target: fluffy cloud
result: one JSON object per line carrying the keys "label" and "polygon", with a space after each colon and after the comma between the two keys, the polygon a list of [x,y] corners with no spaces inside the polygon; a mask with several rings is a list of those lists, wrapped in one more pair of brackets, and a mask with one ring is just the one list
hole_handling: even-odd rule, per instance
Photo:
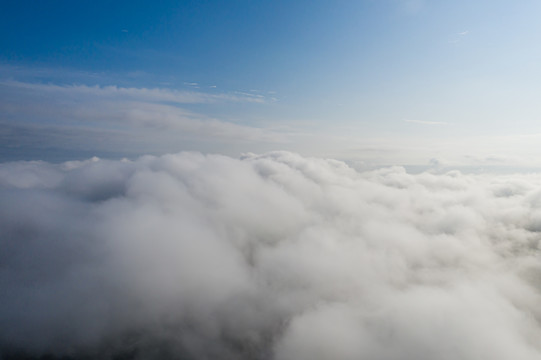
{"label": "fluffy cloud", "polygon": [[466,175],[459,172],[409,174],[399,167],[359,172],[338,161],[302,157],[292,153],[276,152],[263,155],[248,154],[240,159],[194,153],[139,158],[136,162],[93,159],[56,165],[42,162],[7,163],[0,165],[0,346],[6,359],[20,351],[37,356],[45,354],[93,357],[227,359],[478,359],[541,358],[541,265],[540,258],[541,204],[540,175]]}

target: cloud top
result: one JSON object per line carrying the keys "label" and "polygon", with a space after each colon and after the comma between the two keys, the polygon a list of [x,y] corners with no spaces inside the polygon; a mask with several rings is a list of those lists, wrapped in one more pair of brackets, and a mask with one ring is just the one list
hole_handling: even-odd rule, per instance
{"label": "cloud top", "polygon": [[123,356],[134,359],[359,359],[538,359],[541,355],[540,267],[541,195],[538,186],[541,175],[464,175],[459,172],[408,174],[400,166],[359,173],[340,161],[305,157],[284,151],[261,155],[247,154],[240,159],[195,153],[143,157],[135,161],[113,161],[93,159],[55,165],[43,162],[21,162],[0,164],[0,284],[0,349],[5,356],[21,351],[37,356],[45,354],[101,357]]}

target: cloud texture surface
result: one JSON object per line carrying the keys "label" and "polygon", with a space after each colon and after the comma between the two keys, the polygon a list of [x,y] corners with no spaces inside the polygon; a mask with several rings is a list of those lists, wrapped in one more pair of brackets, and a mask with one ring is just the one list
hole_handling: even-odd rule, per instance
{"label": "cloud texture surface", "polygon": [[185,153],[127,161],[92,160],[55,165],[41,162],[21,162],[0,164],[0,347],[4,358],[23,350],[27,354],[111,358],[117,355],[135,359],[170,358],[203,359],[371,359],[376,360],[541,359],[541,314],[541,175],[466,175],[459,172],[408,174],[400,167],[359,173],[340,161],[306,158],[284,151],[235,159],[223,156]]}

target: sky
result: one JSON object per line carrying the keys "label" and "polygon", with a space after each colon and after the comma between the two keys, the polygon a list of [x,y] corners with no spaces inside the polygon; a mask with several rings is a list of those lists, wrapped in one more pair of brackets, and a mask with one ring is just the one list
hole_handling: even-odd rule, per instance
{"label": "sky", "polygon": [[442,164],[458,166],[541,166],[539,143],[541,131],[541,109],[537,103],[541,80],[541,26],[538,21],[541,5],[538,1],[430,1],[426,0],[290,1],[52,1],[1,2],[0,14],[0,161],[27,160],[67,161],[95,156],[114,159],[190,151],[231,155],[286,150],[309,156],[329,157],[367,165],[417,165]]}

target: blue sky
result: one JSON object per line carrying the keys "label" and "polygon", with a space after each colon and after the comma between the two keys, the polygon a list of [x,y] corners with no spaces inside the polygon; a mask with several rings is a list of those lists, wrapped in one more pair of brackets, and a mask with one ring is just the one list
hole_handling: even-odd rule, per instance
{"label": "blue sky", "polygon": [[426,0],[246,1],[37,1],[1,2],[0,10],[0,161],[39,159],[57,161],[95,156],[118,158],[189,150],[233,155],[287,149],[311,156],[332,157],[367,164],[426,164],[435,162],[464,165],[540,165],[541,111],[538,101],[541,88],[541,3],[537,1],[430,1]]}

